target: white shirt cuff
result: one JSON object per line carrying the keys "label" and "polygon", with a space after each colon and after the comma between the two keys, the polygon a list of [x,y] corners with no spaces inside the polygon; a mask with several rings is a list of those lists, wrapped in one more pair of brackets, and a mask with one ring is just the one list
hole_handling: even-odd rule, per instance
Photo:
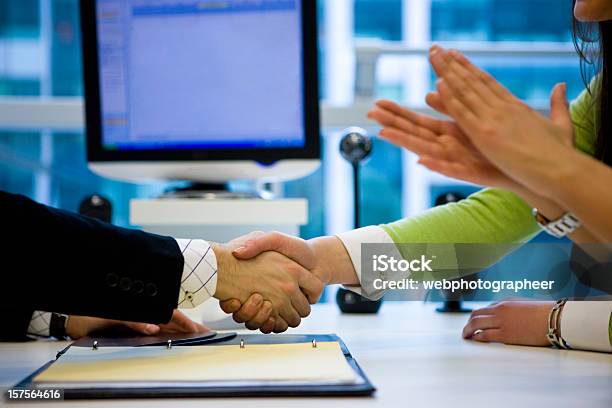
{"label": "white shirt cuff", "polygon": [[[369,226],[336,235],[342,242],[350,257],[360,284],[362,282],[361,249],[361,244],[395,244],[392,239],[380,226]],[[384,294],[384,290],[377,290],[367,291],[365,287],[348,286],[345,288],[372,300],[380,299]],[[402,258],[397,248],[393,255],[397,260]],[[395,246],[390,247],[395,249]]]}
{"label": "white shirt cuff", "polygon": [[186,309],[194,308],[215,295],[217,283],[217,262],[215,254],[211,246],[207,241],[201,240],[176,239],[184,258],[184,264],[178,301],[178,307]]}
{"label": "white shirt cuff", "polygon": [[573,349],[590,350],[604,352],[612,352],[612,347],[610,343],[609,325],[612,313],[612,302],[608,301],[568,301],[563,308],[561,316],[561,336],[569,345]]}
{"label": "white shirt cuff", "polygon": [[32,316],[27,330],[27,334],[40,337],[50,337],[51,312],[35,311]]}

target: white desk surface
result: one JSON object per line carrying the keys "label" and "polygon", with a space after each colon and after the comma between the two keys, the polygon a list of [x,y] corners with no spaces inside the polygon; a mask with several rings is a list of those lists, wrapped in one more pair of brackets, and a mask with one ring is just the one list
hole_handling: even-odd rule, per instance
{"label": "white desk surface", "polygon": [[[314,306],[312,315],[294,332],[309,333],[336,333],[342,337],[352,353],[378,390],[373,398],[272,398],[244,399],[120,400],[64,402],[58,405],[92,407],[141,407],[152,408],[164,406],[199,407],[235,407],[241,405],[251,407],[307,408],[320,407],[453,407],[590,407],[612,407],[612,355],[586,352],[485,344],[462,340],[459,335],[468,315],[444,315],[434,312],[434,306],[414,302],[404,303],[385,303],[378,316],[341,315],[334,303]],[[35,342],[31,343],[0,343],[0,387],[6,389],[53,357],[66,344],[59,342]],[[21,407],[34,406],[39,404],[17,404]],[[38,403],[42,406],[51,406],[45,403]]]}

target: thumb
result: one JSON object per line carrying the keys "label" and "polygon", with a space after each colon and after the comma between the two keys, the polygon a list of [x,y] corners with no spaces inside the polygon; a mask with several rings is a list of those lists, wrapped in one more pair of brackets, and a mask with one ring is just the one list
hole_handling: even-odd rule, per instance
{"label": "thumb", "polygon": [[245,245],[245,243],[260,236],[265,235],[265,233],[261,231],[254,231],[239,237],[232,240],[226,244],[228,248],[233,250],[243,246]]}
{"label": "thumb", "polygon": [[152,335],[156,334],[160,331],[160,327],[158,325],[145,323],[129,322],[123,322],[124,325],[130,329],[139,333],[147,335]]}
{"label": "thumb", "polygon": [[264,252],[274,250],[275,245],[272,238],[268,237],[266,234],[265,236],[249,240],[244,242],[238,247],[233,250],[232,253],[237,259],[247,260],[255,257]]}
{"label": "thumb", "polygon": [[224,312],[228,314],[232,314],[236,312],[241,309],[242,303],[237,299],[227,299],[229,300],[221,301],[219,303],[221,308]]}
{"label": "thumb", "polygon": [[242,246],[233,251],[233,255],[239,259],[250,259],[266,251],[275,251],[291,259],[307,269],[311,269],[314,265],[314,257],[307,242],[300,238],[287,235],[277,232],[262,235],[248,241]]}
{"label": "thumb", "polygon": [[426,102],[428,106],[429,106],[436,111],[442,114],[447,115],[447,112],[448,113],[443,101],[438,92],[429,92],[426,96]]}
{"label": "thumb", "polygon": [[550,117],[553,123],[566,129],[573,129],[569,106],[567,99],[567,85],[564,83],[560,83],[555,86],[551,94],[550,106],[551,110]]}

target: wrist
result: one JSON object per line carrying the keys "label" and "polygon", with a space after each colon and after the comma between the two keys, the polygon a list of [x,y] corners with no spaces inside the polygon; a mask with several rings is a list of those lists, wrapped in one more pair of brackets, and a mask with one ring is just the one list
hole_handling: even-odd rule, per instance
{"label": "wrist", "polygon": [[212,249],[214,251],[217,262],[217,284],[215,292],[212,296],[220,300],[226,300],[232,298],[231,293],[230,284],[237,268],[237,261],[232,254],[230,249],[223,245],[215,243],[211,243]]}
{"label": "wrist", "polygon": [[576,185],[580,174],[583,174],[581,162],[586,157],[582,152],[571,149],[564,149],[553,154],[557,157],[555,166],[548,166],[545,172],[543,172],[543,187],[541,194],[547,198],[556,202],[562,202],[565,196],[574,194],[572,187]]}
{"label": "wrist", "polygon": [[327,237],[319,237],[308,240],[307,242],[313,254],[316,263],[312,271],[323,283],[324,285],[328,285],[332,279],[331,263],[329,261],[327,254],[326,246],[325,242]]}
{"label": "wrist", "polygon": [[537,209],[540,214],[544,215],[547,219],[554,220],[563,216],[567,212],[562,207],[553,201],[547,198],[534,193],[526,187],[519,185],[513,193],[517,194],[520,197],[531,207]]}
{"label": "wrist", "polygon": [[341,240],[335,236],[328,236],[309,240],[309,244],[313,249],[317,263],[317,275],[322,281],[326,285],[338,283],[343,284],[358,284],[359,282],[350,256]]}

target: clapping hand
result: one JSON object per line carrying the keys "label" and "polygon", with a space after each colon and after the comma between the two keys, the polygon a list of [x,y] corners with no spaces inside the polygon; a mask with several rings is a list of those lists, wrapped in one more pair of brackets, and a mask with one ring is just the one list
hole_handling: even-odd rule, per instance
{"label": "clapping hand", "polygon": [[369,118],[379,123],[383,128],[380,132],[381,137],[390,142],[413,152],[419,156],[419,163],[431,170],[447,176],[477,184],[504,188],[513,190],[517,182],[503,173],[478,151],[471,141],[454,121],[442,120],[418,113],[387,100],[382,100],[377,102],[375,107],[368,114]]}
{"label": "clapping hand", "polygon": [[[446,51],[434,45],[430,58],[434,69],[440,78],[437,83],[437,91],[427,95],[427,103],[441,113],[451,116],[453,120],[441,120],[417,113],[389,101],[379,101],[369,113],[369,117],[383,125],[380,136],[419,155],[419,163],[436,172],[473,183],[502,188],[517,192],[524,191],[524,184],[532,188],[540,187],[532,175],[548,165],[533,158],[542,156],[540,149],[528,142],[533,142],[544,150],[573,148],[573,130],[565,94],[565,85],[560,84],[555,87],[551,96],[551,118],[547,119],[534,111],[513,95],[492,77],[472,64],[461,54],[455,51]],[[538,169],[519,169],[529,159],[537,165]]]}
{"label": "clapping hand", "polygon": [[[574,131],[567,101],[565,84],[559,84],[553,89],[551,97],[551,118],[544,117],[513,95],[490,75],[475,66],[464,56],[456,50],[447,51],[437,46],[433,46],[430,52],[430,62],[439,78],[436,85],[437,94],[429,95],[428,99],[432,105],[444,105],[441,109],[455,120],[458,126],[476,149],[495,167],[530,190],[551,197],[550,181],[555,178],[557,163],[569,154],[573,154]],[[425,164],[436,167],[438,158],[426,158]]]}

